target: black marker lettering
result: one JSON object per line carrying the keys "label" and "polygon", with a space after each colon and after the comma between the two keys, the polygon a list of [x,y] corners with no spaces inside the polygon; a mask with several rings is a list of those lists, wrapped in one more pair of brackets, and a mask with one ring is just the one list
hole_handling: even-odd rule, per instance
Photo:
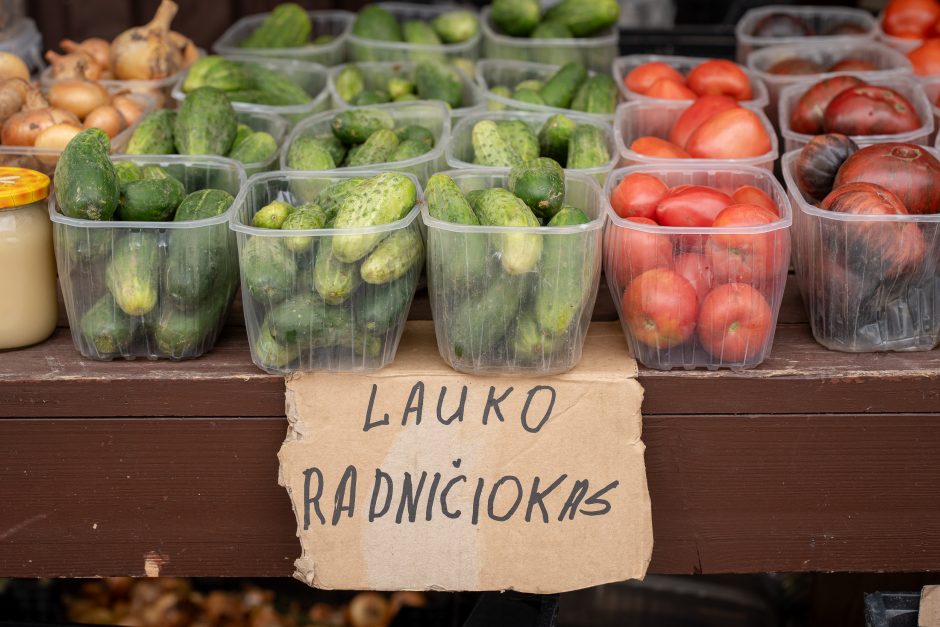
{"label": "black marker lettering", "polygon": [[496,416],[499,421],[504,422],[504,417],[500,409],[499,404],[503,401],[510,395],[514,388],[510,386],[499,398],[493,397],[496,390],[495,386],[491,386],[489,390],[488,396],[484,410],[482,422],[483,426],[487,424],[489,415],[491,408],[495,411]]}
{"label": "black marker lettering", "polygon": [[586,494],[589,484],[588,480],[578,480],[575,483],[558,517],[558,521],[562,523],[567,513],[569,520],[573,520],[581,501]]}
{"label": "black marker lettering", "polygon": [[600,509],[596,510],[591,510],[579,509],[580,513],[589,516],[597,516],[607,514],[611,509],[611,503],[606,499],[600,498],[605,494],[619,485],[619,481],[615,480],[586,499],[583,503],[587,506],[594,505],[601,505]]}
{"label": "black marker lettering", "polygon": [[[377,468],[375,473],[375,477],[370,505],[368,520],[372,522],[376,519],[385,515],[388,511],[390,507],[393,494],[393,484],[391,476]],[[384,481],[387,492],[384,504],[380,511],[376,511],[376,505],[378,501],[378,496]]]}
{"label": "black marker lettering", "polygon": [[[514,476],[503,476],[496,482],[491,490],[488,501],[487,512],[490,518],[498,522],[503,522],[508,520],[515,512],[521,503],[523,496],[523,489],[520,480]],[[514,482],[517,490],[517,495],[512,505],[504,515],[499,516],[495,514],[494,510],[496,497],[500,486],[509,481]]]}
{"label": "black marker lettering", "polygon": [[390,419],[388,414],[384,414],[384,419],[378,422],[372,422],[372,413],[374,408],[374,404],[377,393],[377,385],[373,383],[368,406],[363,431],[368,432],[371,428],[390,424]]}
{"label": "black marker lettering", "polygon": [[461,515],[461,510],[458,510],[451,512],[448,507],[447,498],[451,489],[458,483],[462,481],[466,483],[467,479],[465,475],[460,475],[447,482],[447,483],[441,493],[440,499],[442,512],[444,516],[450,519],[458,519]]}
{"label": "black marker lettering", "polygon": [[424,391],[425,387],[423,382],[419,381],[413,386],[408,399],[405,410],[402,417],[402,426],[406,426],[409,413],[415,413],[415,426],[420,425],[422,416],[424,396]]}
{"label": "black marker lettering", "polygon": [[[534,386],[528,393],[527,399],[523,408],[521,420],[523,428],[528,432],[533,433],[538,433],[550,417],[556,398],[556,392],[551,386]],[[543,390],[548,390],[551,394],[547,409],[538,424],[534,427],[529,427],[527,419],[527,414],[530,404],[537,393]]]}
{"label": "black marker lettering", "polygon": [[437,417],[438,421],[445,425],[449,425],[455,420],[462,422],[463,418],[468,390],[466,384],[462,389],[458,408],[449,417],[444,418],[442,414],[443,409],[443,405],[447,390],[447,386],[442,386],[437,406]]}
{"label": "black marker lettering", "polygon": [[427,475],[427,471],[422,471],[416,490],[413,487],[411,473],[405,471],[401,498],[395,520],[396,524],[401,524],[404,512],[407,507],[409,522],[415,522],[417,513],[417,508],[420,497]]}
{"label": "black marker lettering", "polygon": [[478,478],[477,484],[474,495],[473,504],[471,523],[474,525],[478,524],[479,518],[479,504],[484,484],[484,478]]}
{"label": "black marker lettering", "polygon": [[567,478],[567,474],[562,474],[551,484],[544,491],[539,492],[540,477],[536,476],[533,481],[532,488],[528,502],[525,517],[526,523],[531,521],[533,507],[538,506],[541,512],[542,518],[544,523],[549,523],[549,517],[548,512],[544,504],[544,499]]}
{"label": "black marker lettering", "polygon": [[[348,512],[348,517],[352,518],[354,514],[356,495],[356,480],[357,474],[355,466],[349,465],[344,472],[337,487],[334,499],[334,510],[332,520],[332,525],[336,526],[343,511]],[[344,498],[348,496],[348,503]]]}
{"label": "black marker lettering", "polygon": [[433,475],[432,483],[429,491],[426,510],[426,521],[431,521],[432,519],[433,508],[435,501],[437,491],[442,477],[441,473],[438,472]]}
{"label": "black marker lettering", "polygon": [[[326,522],[319,505],[319,500],[322,494],[323,488],[323,476],[320,470],[314,466],[303,471],[304,479],[304,530],[309,529],[310,519],[310,505],[312,504],[317,517],[321,525]],[[315,495],[311,498],[310,491],[311,476],[315,474],[317,478],[317,486]]]}

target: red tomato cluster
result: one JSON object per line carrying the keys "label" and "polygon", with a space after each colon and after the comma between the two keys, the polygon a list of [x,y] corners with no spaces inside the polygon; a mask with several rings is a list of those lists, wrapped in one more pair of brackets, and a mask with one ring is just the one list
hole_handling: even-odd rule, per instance
{"label": "red tomato cluster", "polygon": [[726,60],[715,59],[704,62],[694,68],[685,76],[665,62],[652,62],[643,64],[635,68],[624,77],[624,84],[630,91],[653,98],[673,100],[693,100],[701,96],[722,95],[738,100],[750,100],[753,96],[751,85],[748,76],[738,64]]}
{"label": "red tomato cluster", "polygon": [[781,75],[805,75],[840,72],[865,72],[879,70],[874,63],[863,59],[850,57],[841,60],[826,67],[812,60],[796,57],[792,57],[777,62],[767,69],[768,74]]}
{"label": "red tomato cluster", "polygon": [[731,97],[720,95],[701,96],[679,116],[666,139],[648,136],[639,137],[631,143],[630,149],[639,154],[656,157],[671,158],[736,159],[756,157],[766,154],[772,149],[771,140],[758,115],[749,109],[742,107]]}
{"label": "red tomato cluster", "polygon": [[[783,229],[762,233],[720,232],[704,235],[644,231],[637,228],[614,226],[607,232],[606,265],[622,294],[623,319],[637,341],[654,349],[669,349],[689,342],[694,335],[709,354],[723,362],[744,362],[762,352],[772,332],[773,315],[770,301],[788,262],[788,240]],[[610,201],[617,215],[639,225],[677,227],[746,227],[772,224],[779,219],[779,208],[769,195],[757,187],[744,185],[729,193],[707,185],[681,185],[670,188],[654,175],[634,172],[621,180],[612,193]]]}
{"label": "red tomato cluster", "polygon": [[884,10],[882,28],[886,34],[903,39],[924,40],[921,45],[908,53],[908,57],[914,67],[915,74],[926,75],[940,74],[940,0],[891,0]]}
{"label": "red tomato cluster", "polygon": [[826,133],[837,133],[851,136],[896,134],[913,131],[921,127],[922,123],[915,108],[907,98],[889,87],[871,85],[854,76],[837,76],[817,82],[804,92],[791,110],[789,121],[791,130],[799,133],[815,135]]}

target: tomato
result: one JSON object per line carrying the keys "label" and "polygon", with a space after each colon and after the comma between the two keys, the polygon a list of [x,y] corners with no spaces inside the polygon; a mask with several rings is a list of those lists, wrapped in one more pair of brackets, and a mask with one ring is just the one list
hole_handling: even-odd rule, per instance
{"label": "tomato", "polygon": [[698,298],[692,285],[676,272],[665,269],[654,269],[640,275],[632,282],[623,295],[622,308],[625,323],[637,341],[651,347],[663,349],[680,345],[687,341],[693,334],[698,313]]}
{"label": "tomato", "polygon": [[719,96],[704,96],[698,99],[681,113],[670,131],[668,139],[678,146],[684,147],[692,133],[704,122],[718,113],[739,107],[737,101],[727,96],[717,95]]}
{"label": "tomato", "polygon": [[666,100],[695,100],[696,94],[683,84],[671,79],[663,78],[656,81],[647,91],[645,95],[651,98]]}
{"label": "tomato", "polygon": [[752,35],[758,37],[767,37],[776,38],[810,36],[814,34],[812,27],[799,18],[793,15],[784,13],[775,13],[762,18],[755,26]]}
{"label": "tomato", "polygon": [[848,58],[832,65],[827,71],[830,72],[863,72],[874,71],[878,69],[876,65],[868,61],[860,59]]}
{"label": "tomato", "polygon": [[[706,255],[717,283],[731,283],[735,282],[756,283],[759,287],[769,282],[779,273],[783,272],[788,261],[788,246],[785,232],[780,230],[763,233],[717,233],[711,236],[706,247]],[[778,220],[778,216],[765,208],[751,204],[734,204],[722,211],[713,223],[712,227],[746,227],[772,224]]]}
{"label": "tomato", "polygon": [[699,96],[714,95],[725,95],[739,101],[752,99],[753,95],[749,77],[739,65],[731,61],[720,59],[712,59],[699,64],[689,72],[686,79],[689,89]]}
{"label": "tomato", "polygon": [[611,199],[611,205],[617,215],[623,218],[635,217],[654,218],[658,203],[669,193],[669,188],[659,179],[651,175],[640,173],[633,173],[621,180],[612,192]]}
{"label": "tomato", "polygon": [[699,340],[706,351],[723,362],[743,362],[762,353],[773,332],[773,313],[767,301],[759,292],[749,285],[740,283],[732,283],[718,286],[708,294],[702,304],[699,318],[698,335]]}
{"label": "tomato", "polygon": [[865,84],[861,79],[851,76],[838,76],[818,82],[811,87],[798,99],[791,112],[789,121],[791,130],[798,133],[816,135],[823,132],[823,120],[826,109],[830,102],[838,95],[849,88]]}
{"label": "tomato", "polygon": [[845,135],[835,133],[814,136],[801,150],[797,158],[794,170],[795,180],[801,191],[815,201],[821,200],[832,191],[835,178],[842,164],[853,154],[858,150],[858,146],[852,139]]}
{"label": "tomato", "polygon": [[624,79],[624,84],[629,90],[639,94],[645,94],[656,81],[662,78],[673,80],[680,84],[684,85],[685,79],[676,69],[664,62],[649,62],[641,65],[630,71]]}
{"label": "tomato", "polygon": [[862,85],[847,89],[835,97],[826,108],[823,120],[823,127],[826,132],[834,132],[852,136],[867,135],[884,135],[902,133],[916,130],[922,125],[917,112],[909,101],[903,95],[888,87],[869,85]]}
{"label": "tomato", "polygon": [[696,292],[701,303],[713,286],[713,273],[707,259],[703,254],[695,253],[684,253],[675,258],[675,272],[687,280],[693,287]]}
{"label": "tomato", "polygon": [[877,184],[865,182],[853,182],[837,186],[831,193],[826,196],[820,204],[820,208],[836,212],[863,215],[905,215],[909,213],[901,200],[892,192]]}
{"label": "tomato", "polygon": [[[626,286],[635,277],[653,268],[670,268],[673,264],[673,244],[671,235],[660,233],[652,233],[632,228],[613,225],[608,230],[604,250],[608,262],[607,267],[612,269],[618,286]],[[632,217],[628,221],[652,226],[657,224],[649,218]]]}
{"label": "tomato", "polygon": [[855,182],[864,182],[876,184],[891,192],[899,199],[909,214],[927,214],[940,213],[940,161],[923,147],[900,143],[884,143],[862,148],[846,159],[834,180],[835,187]]}
{"label": "tomato", "polygon": [[772,150],[771,139],[758,114],[746,108],[737,108],[716,114],[699,126],[689,138],[685,148],[690,155],[695,158],[722,159],[738,159],[756,157],[766,154]]}
{"label": "tomato", "polygon": [[780,215],[780,210],[776,203],[770,195],[762,190],[756,187],[748,185],[744,185],[737,188],[731,195],[732,199],[735,204],[753,204],[764,208],[778,216]]}
{"label": "tomato", "polygon": [[923,76],[928,76],[940,74],[940,39],[929,39],[921,45],[908,53],[908,58],[913,65],[915,74]]}
{"label": "tomato", "polygon": [[932,28],[940,19],[940,4],[935,0],[891,0],[883,12],[882,29],[889,35],[897,37],[913,39],[923,39],[927,38]]}
{"label": "tomato", "polygon": [[826,71],[824,67],[813,61],[808,59],[794,58],[790,58],[778,62],[768,68],[767,73],[777,75],[797,75],[820,74]]}
{"label": "tomato", "polygon": [[716,189],[705,186],[688,186],[678,191],[673,190],[659,204],[656,209],[656,219],[660,225],[675,227],[707,227],[711,226],[718,214],[733,202],[730,196]]}
{"label": "tomato", "polygon": [[680,147],[666,140],[660,138],[649,136],[645,136],[636,139],[631,144],[630,149],[635,152],[647,156],[674,159],[683,159],[690,158],[690,155]]}

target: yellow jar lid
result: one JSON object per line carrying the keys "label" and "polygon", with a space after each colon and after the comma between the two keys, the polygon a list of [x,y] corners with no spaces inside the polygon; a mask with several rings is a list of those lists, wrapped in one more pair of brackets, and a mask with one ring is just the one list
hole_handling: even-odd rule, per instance
{"label": "yellow jar lid", "polygon": [[40,201],[48,197],[50,185],[50,180],[47,175],[31,169],[15,167],[0,167],[0,209],[14,208]]}

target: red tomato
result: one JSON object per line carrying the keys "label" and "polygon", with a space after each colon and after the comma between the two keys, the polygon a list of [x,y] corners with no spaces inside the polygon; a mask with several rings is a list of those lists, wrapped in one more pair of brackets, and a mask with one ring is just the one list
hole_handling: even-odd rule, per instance
{"label": "red tomato", "polygon": [[735,100],[727,96],[705,96],[698,99],[681,113],[670,131],[668,139],[678,146],[684,147],[692,133],[703,123],[713,116],[724,111],[737,108],[738,104]]}
{"label": "red tomato", "polygon": [[681,345],[693,335],[698,311],[698,300],[695,290],[689,282],[675,272],[665,269],[653,269],[639,276],[632,282],[623,295],[622,308],[625,322],[634,337],[641,343],[654,348],[663,349]]}
{"label": "red tomato", "polygon": [[647,91],[645,95],[651,98],[655,98],[665,100],[695,100],[696,94],[683,84],[671,79],[663,78],[656,81]]}
{"label": "red tomato", "polygon": [[737,108],[716,114],[699,126],[689,138],[685,147],[687,152],[694,158],[721,159],[738,159],[756,157],[767,154],[772,148],[771,140],[759,116],[753,111],[743,108]]}
{"label": "red tomato", "polygon": [[878,69],[876,65],[868,61],[860,59],[848,58],[832,65],[828,70],[830,72],[863,72],[874,71]]}
{"label": "red tomato", "polygon": [[713,59],[702,63],[691,70],[687,76],[687,82],[689,89],[699,96],[714,95],[723,95],[728,96],[738,101],[751,99],[753,94],[749,78],[739,65],[731,61],[719,59]]}
{"label": "red tomato", "polygon": [[773,326],[773,313],[767,301],[759,292],[749,285],[740,283],[731,283],[717,287],[707,295],[702,305],[699,320],[698,337],[703,347],[714,357],[724,362],[743,362],[762,353],[766,344],[772,336]]}
{"label": "red tomato", "polygon": [[611,205],[617,215],[623,218],[638,217],[653,218],[658,204],[669,193],[669,188],[659,179],[651,175],[640,173],[633,173],[621,180],[612,192],[611,199]]}
{"label": "red tomato", "polygon": [[940,161],[923,147],[904,143],[881,143],[863,148],[846,158],[839,168],[834,180],[833,188],[856,182],[874,183],[895,194],[910,214],[929,214],[940,213]]}
{"label": "red tomato", "polygon": [[631,91],[641,94],[645,94],[656,81],[662,78],[667,78],[682,84],[686,83],[684,77],[675,69],[666,63],[660,62],[650,62],[639,66],[633,69],[624,79],[625,86]]}
{"label": "red tomato", "polygon": [[[673,247],[672,238],[668,234],[652,233],[626,227],[613,226],[608,229],[604,250],[607,257],[607,267],[612,269],[618,286],[622,287],[628,285],[634,277],[654,268],[670,268],[673,263]],[[626,218],[639,224],[656,225],[652,219],[638,217]]]}
{"label": "red tomato", "polygon": [[728,206],[733,203],[730,196],[714,188],[705,186],[687,186],[678,191],[673,190],[660,202],[656,209],[656,219],[662,226],[681,227],[706,227],[711,226],[717,216]]}
{"label": "red tomato", "polygon": [[753,204],[764,208],[779,216],[779,208],[772,198],[767,193],[760,189],[753,186],[744,185],[739,187],[732,193],[731,197],[734,203],[739,204]]}
{"label": "red tomato", "polygon": [[826,71],[824,67],[809,59],[791,58],[777,62],[766,71],[770,74],[779,75],[800,75],[819,74]]}
{"label": "red tomato", "polygon": [[[717,233],[711,236],[706,247],[706,255],[711,266],[717,283],[756,283],[761,287],[783,269],[788,262],[788,249],[785,231],[773,231],[765,233]],[[777,215],[760,206],[749,204],[734,204],[722,211],[713,223],[713,227],[741,227],[767,225],[777,221]]]}
{"label": "red tomato", "polygon": [[891,0],[885,9],[882,24],[885,33],[892,36],[913,39],[923,39],[927,38],[932,28],[940,18],[940,4],[934,0]]}
{"label": "red tomato", "polygon": [[629,149],[639,154],[654,157],[674,159],[681,159],[690,158],[690,155],[680,147],[666,140],[660,138],[649,136],[646,136],[635,139]]}
{"label": "red tomato", "polygon": [[701,303],[704,299],[713,286],[713,273],[707,259],[704,255],[697,253],[684,253],[675,258],[675,272],[687,280],[694,287]]}
{"label": "red tomato", "polygon": [[756,37],[763,37],[776,38],[810,36],[814,34],[812,26],[808,24],[798,17],[791,14],[783,13],[772,13],[762,18],[755,26],[752,35]]}
{"label": "red tomato", "polygon": [[928,76],[940,74],[940,39],[930,39],[907,54],[908,58],[913,65],[915,74],[923,76]]}
{"label": "red tomato", "polygon": [[823,119],[827,106],[840,93],[851,87],[866,84],[862,80],[852,76],[841,76],[819,81],[802,94],[790,113],[790,127],[794,132],[815,135],[823,133]]}
{"label": "red tomato", "polygon": [[921,126],[921,121],[914,107],[903,95],[887,87],[871,85],[862,85],[850,88],[837,95],[829,104],[825,111],[823,119],[823,127],[826,133],[840,133],[851,136],[896,134],[915,130]]}

